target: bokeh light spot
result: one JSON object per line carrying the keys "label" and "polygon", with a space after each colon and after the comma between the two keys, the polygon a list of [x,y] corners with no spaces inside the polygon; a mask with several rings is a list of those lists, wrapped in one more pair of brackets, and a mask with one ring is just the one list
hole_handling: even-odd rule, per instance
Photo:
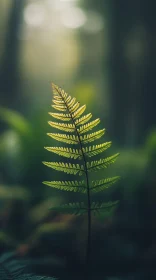
{"label": "bokeh light spot", "polygon": [[86,32],[89,33],[97,33],[101,31],[104,27],[104,22],[102,16],[100,14],[96,12],[91,11],[87,13],[87,19],[83,27]]}
{"label": "bokeh light spot", "polygon": [[64,10],[61,16],[61,20],[63,25],[68,28],[72,28],[73,29],[78,28],[84,25],[87,19],[85,12],[81,9],[76,7],[71,7],[73,8],[70,8],[65,11]]}
{"label": "bokeh light spot", "polygon": [[46,15],[45,7],[41,4],[30,4],[25,8],[24,13],[24,19],[26,23],[26,24],[31,25],[35,27],[41,26],[43,23],[45,19]]}

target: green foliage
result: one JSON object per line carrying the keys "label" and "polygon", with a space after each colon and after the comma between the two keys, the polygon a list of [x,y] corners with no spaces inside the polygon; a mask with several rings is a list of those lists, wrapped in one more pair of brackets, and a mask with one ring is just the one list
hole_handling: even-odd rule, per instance
{"label": "green foliage", "polygon": [[43,276],[39,276],[26,273],[25,272],[25,266],[20,263],[19,261],[11,259],[14,257],[15,257],[13,253],[5,253],[7,254],[3,254],[0,258],[0,279],[5,280],[43,280],[56,280],[56,278],[54,278]]}
{"label": "green foliage", "polygon": [[[41,163],[46,151],[42,149],[45,142],[45,137],[46,129],[45,123],[47,114],[43,110],[39,112],[35,112],[32,116],[30,115],[28,119],[24,116],[18,112],[14,111],[10,109],[0,107],[0,116],[5,125],[6,129],[0,136],[0,169],[3,170],[5,178],[4,179],[4,185],[6,179],[7,185],[10,181],[13,184],[17,184],[24,187],[28,188],[31,194],[32,194],[30,198],[33,204],[43,199],[45,191],[41,183],[45,177],[45,174],[47,174],[47,170],[44,169]],[[33,192],[36,186],[37,191]]]}
{"label": "green foliage", "polygon": [[[52,108],[64,113],[49,113],[53,118],[58,119],[63,122],[58,122],[48,121],[49,125],[56,129],[67,132],[67,134],[53,133],[48,133],[47,135],[58,141],[63,142],[67,144],[74,145],[74,147],[44,147],[49,151],[57,154],[62,157],[80,161],[75,163],[71,162],[42,162],[47,166],[55,170],[64,172],[68,174],[83,176],[86,178],[81,181],[44,181],[43,183],[49,186],[60,190],[78,192],[86,194],[91,200],[90,194],[100,192],[105,190],[113,184],[118,181],[119,177],[105,178],[98,180],[89,181],[88,172],[92,173],[105,168],[115,162],[119,154],[115,154],[112,156],[92,161],[88,160],[92,157],[99,155],[111,146],[111,142],[100,143],[99,145],[86,146],[87,143],[93,142],[103,136],[105,132],[105,129],[98,130],[88,135],[88,132],[96,127],[100,122],[100,118],[90,121],[92,114],[90,113],[83,115],[86,109],[86,105],[80,106],[80,103],[76,101],[76,98],[73,98],[56,85],[52,84],[52,87],[54,96]],[[96,213],[109,208],[113,208],[117,203],[117,201],[105,203],[97,202],[90,202],[90,205],[85,202],[70,203],[59,207],[51,208],[54,210],[65,213],[79,214],[83,214],[89,211]]]}
{"label": "green foliage", "polygon": [[55,181],[47,182],[49,181],[42,182],[45,184],[51,187],[56,188],[61,190],[77,192],[86,193],[87,189],[86,191],[85,181],[84,180],[82,181]]}
{"label": "green foliage", "polygon": [[116,159],[119,154],[115,154],[115,155],[108,157],[104,159],[97,160],[95,161],[87,162],[87,169],[89,172],[96,171],[97,171],[102,168],[107,168],[110,164],[114,163]]}
{"label": "green foliage", "polygon": [[[76,203],[71,203],[67,204],[57,207],[54,208],[54,206],[52,209],[57,211],[59,212],[71,214],[80,215],[86,213],[87,213],[88,209],[85,204],[84,202],[78,203],[78,202]],[[92,202],[91,205],[90,211],[91,211],[95,214],[99,213],[102,210],[107,211],[107,209],[111,208],[117,204],[118,202],[119,201],[116,201],[112,202],[104,203],[96,202]]]}
{"label": "green foliage", "polygon": [[80,175],[82,175],[84,171],[84,169],[83,165],[78,164],[74,164],[61,162],[44,162],[45,166],[46,164],[47,166],[59,171],[62,171],[68,174],[74,174],[74,175],[78,173]]}
{"label": "green foliage", "polygon": [[105,179],[94,181],[92,181],[92,185],[93,185],[91,188],[92,193],[93,192],[97,192],[102,191],[111,186],[119,180],[119,177],[117,176],[115,177],[113,177]]}
{"label": "green foliage", "polygon": [[0,116],[1,120],[5,121],[11,127],[16,131],[22,135],[25,136],[29,135],[31,132],[31,127],[29,123],[25,118],[15,111],[8,109],[0,107]]}

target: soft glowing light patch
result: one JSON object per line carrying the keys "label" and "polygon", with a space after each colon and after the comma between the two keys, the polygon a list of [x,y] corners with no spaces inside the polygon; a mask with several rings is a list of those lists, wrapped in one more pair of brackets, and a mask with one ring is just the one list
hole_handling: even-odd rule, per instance
{"label": "soft glowing light patch", "polygon": [[86,15],[82,9],[74,7],[68,9],[62,13],[61,18],[62,23],[65,27],[73,29],[78,28],[84,25],[87,19]]}

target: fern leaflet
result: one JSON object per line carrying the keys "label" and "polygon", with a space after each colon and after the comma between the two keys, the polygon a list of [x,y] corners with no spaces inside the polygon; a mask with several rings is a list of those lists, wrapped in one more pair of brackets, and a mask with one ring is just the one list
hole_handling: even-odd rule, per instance
{"label": "fern leaflet", "polygon": [[53,122],[49,121],[49,123],[48,121],[49,125],[60,130],[62,130],[68,132],[74,132],[75,130],[75,128],[73,124],[68,124]]}
{"label": "fern leaflet", "polygon": [[76,120],[75,123],[76,126],[83,124],[87,122],[91,119],[92,115],[90,112],[89,114],[88,114],[84,116],[79,119]]}
{"label": "fern leaflet", "polygon": [[67,204],[57,207],[49,208],[52,210],[66,214],[70,214],[81,215],[87,212],[87,208],[83,202],[82,203],[78,202],[79,203],[71,203]]}
{"label": "fern leaflet", "polygon": [[96,132],[89,134],[83,135],[85,136],[80,136],[80,141],[81,139],[82,144],[86,144],[94,141],[100,138],[104,135],[105,131],[105,129],[101,129],[103,130],[100,130]]}
{"label": "fern leaflet", "polygon": [[106,158],[105,159],[101,159],[96,161],[87,162],[87,169],[89,172],[96,171],[97,171],[103,168],[107,168],[110,164],[114,163],[117,158],[119,154],[118,153],[114,155]]}
{"label": "fern leaflet", "polygon": [[83,148],[84,154],[89,157],[95,156],[96,155],[104,151],[111,146],[111,142],[105,142],[105,143],[97,145],[90,146],[85,148]]}
{"label": "fern leaflet", "polygon": [[66,121],[70,121],[71,118],[69,114],[55,113],[50,113],[49,111],[49,115],[50,115],[55,118],[61,120]]}
{"label": "fern leaflet", "polygon": [[118,176],[114,177],[113,177],[100,180],[92,181],[92,185],[91,190],[93,192],[98,192],[102,191],[111,186],[119,180],[121,178]]}
{"label": "fern leaflet", "polygon": [[70,191],[77,192],[86,193],[86,189],[85,182],[84,180],[82,181],[47,181],[43,182],[44,184],[57,189],[66,191]]}
{"label": "fern leaflet", "polygon": [[86,105],[81,106],[78,110],[75,111],[75,109],[73,114],[73,110],[71,111],[72,115],[72,118],[75,119],[79,118],[84,112],[86,109]]}
{"label": "fern leaflet", "polygon": [[63,105],[53,105],[51,106],[57,110],[62,111],[66,111],[66,107]]}
{"label": "fern leaflet", "polygon": [[77,136],[73,135],[60,134],[52,133],[47,133],[47,135],[56,140],[62,142],[69,144],[78,144],[79,142],[79,140]]}
{"label": "fern leaflet", "polygon": [[59,171],[62,171],[68,174],[71,174],[75,175],[77,174],[82,175],[84,171],[84,169],[83,165],[75,164],[60,162],[42,162],[49,167]]}
{"label": "fern leaflet", "polygon": [[86,133],[88,131],[93,129],[96,125],[100,123],[100,119],[97,119],[85,125],[83,125],[78,129],[78,133],[81,134]]}
{"label": "fern leaflet", "polygon": [[76,149],[61,147],[44,147],[49,151],[55,153],[61,156],[65,156],[63,157],[78,159],[76,158],[81,159],[82,157],[82,153],[80,149]]}
{"label": "fern leaflet", "polygon": [[100,202],[102,203],[98,202],[92,202],[91,206],[91,210],[92,210],[94,214],[98,214],[102,211],[108,211],[106,212],[111,211],[112,211],[112,207],[113,208],[120,202],[118,201],[114,201],[112,202],[110,201],[106,203]]}

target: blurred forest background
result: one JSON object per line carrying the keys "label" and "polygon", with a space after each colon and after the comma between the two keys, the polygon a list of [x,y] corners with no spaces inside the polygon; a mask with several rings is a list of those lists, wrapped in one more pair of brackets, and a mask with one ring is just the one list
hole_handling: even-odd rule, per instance
{"label": "blurred forest background", "polygon": [[112,140],[113,144],[109,154],[120,151],[120,157],[117,162],[107,173],[113,176],[120,175],[122,178],[118,184],[105,193],[99,195],[104,200],[115,198],[120,200],[119,207],[112,217],[99,220],[93,217],[92,250],[92,276],[100,279],[115,280],[156,279],[156,175],[155,171],[156,159],[156,116],[155,112],[156,96],[156,21],[155,17],[156,5],[153,1],[141,0],[95,0],[0,0],[0,7],[0,114],[0,249],[1,253],[14,249],[20,257],[29,258],[33,271],[44,275],[55,276],[61,279],[77,279],[81,276],[86,232],[86,218],[53,213],[49,211],[49,206],[71,201],[77,200],[77,194],[58,192],[41,184],[45,180],[55,180],[58,176],[64,180],[64,175],[54,172],[43,166],[42,161],[57,161],[58,157],[45,151],[43,146],[55,146],[54,141],[45,134],[52,131],[47,123],[49,119],[48,113],[51,109],[51,82],[55,83],[77,98],[82,104],[87,104],[88,112],[92,112],[94,117],[101,117],[101,126],[106,128],[105,140]]}

